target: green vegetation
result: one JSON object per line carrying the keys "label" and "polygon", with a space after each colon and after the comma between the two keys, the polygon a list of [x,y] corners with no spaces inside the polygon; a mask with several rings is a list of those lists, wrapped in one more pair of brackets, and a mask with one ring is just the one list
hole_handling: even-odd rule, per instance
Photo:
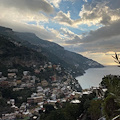
{"label": "green vegetation", "polygon": [[111,119],[116,116],[119,115],[120,111],[119,112],[120,104],[114,100],[116,100],[116,97],[109,95],[108,95],[104,101],[104,107],[103,105],[104,109],[104,113],[106,116],[106,117],[108,120]]}
{"label": "green vegetation", "polygon": [[[84,96],[80,99],[81,103],[79,104],[74,104],[68,103],[58,104],[57,102],[56,107],[57,105],[59,109],[56,110],[55,108],[54,110],[52,106],[48,106],[47,104],[47,111],[49,107],[49,113],[48,111],[44,113],[41,114],[41,118],[39,119],[44,120],[56,120],[57,117],[57,120],[76,120],[81,114],[86,113],[85,116],[86,114],[86,120],[89,119],[89,116],[87,116],[87,110],[90,106],[91,99],[92,100],[95,96],[95,94],[92,94],[88,95],[82,95]],[[61,107],[62,105],[62,109]]]}
{"label": "green vegetation", "polygon": [[101,105],[102,101],[100,100],[92,100],[90,103],[90,107],[88,109],[88,116],[89,116],[91,120],[98,120],[101,116]]}
{"label": "green vegetation", "polygon": [[49,113],[48,112],[44,114],[42,114],[40,119],[43,120],[56,120],[57,117],[57,120],[76,120],[80,113],[79,109],[80,111],[80,106],[76,104],[74,104],[66,103],[63,108],[57,110],[51,109]]}
{"label": "green vegetation", "polygon": [[107,90],[106,96],[103,103],[103,107],[104,113],[106,116],[106,117],[108,120],[111,119],[116,116],[119,115],[120,111],[119,112],[120,104],[120,78],[116,76],[111,76],[111,75],[109,76],[105,76],[107,77],[103,78],[103,80],[101,84],[107,87],[108,91]]}
{"label": "green vegetation", "polygon": [[116,60],[114,61],[118,64],[120,64],[120,59],[118,54],[116,53],[115,52],[115,56],[111,56]]}
{"label": "green vegetation", "polygon": [[17,106],[20,106],[23,102],[27,102],[27,98],[30,97],[30,96],[34,91],[30,89],[26,88],[22,90],[17,91],[13,91],[13,87],[9,87],[3,88],[4,87],[0,88],[0,92],[1,92],[3,98],[7,100],[9,100],[11,97],[11,99],[15,99],[15,102]]}
{"label": "green vegetation", "polygon": [[46,60],[47,61],[46,57],[36,51],[23,46],[19,45],[19,43],[15,42],[14,39],[13,39],[9,37],[4,35],[0,35],[0,71],[2,71],[4,76],[7,76],[7,69],[10,68],[14,68],[19,70],[19,74],[20,72],[22,75],[23,70],[30,70],[28,71],[33,72],[32,67],[32,65],[36,64],[39,65],[43,64]]}
{"label": "green vegetation", "polygon": [[0,98],[0,116],[1,118],[2,114],[14,112],[14,110],[10,107],[12,106],[8,105],[6,99],[2,98]]}

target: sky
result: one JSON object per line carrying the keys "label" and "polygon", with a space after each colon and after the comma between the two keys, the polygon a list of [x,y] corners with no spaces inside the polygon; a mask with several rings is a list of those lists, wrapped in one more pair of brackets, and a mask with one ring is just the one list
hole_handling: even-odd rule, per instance
{"label": "sky", "polygon": [[29,32],[34,33],[39,37],[45,40],[51,41],[56,43],[62,46],[67,50],[75,52],[92,59],[95,60],[104,65],[113,65],[115,64],[114,60],[112,56],[115,52],[120,53],[120,0],[0,0],[0,26],[10,27],[11,28],[15,31],[22,32]]}

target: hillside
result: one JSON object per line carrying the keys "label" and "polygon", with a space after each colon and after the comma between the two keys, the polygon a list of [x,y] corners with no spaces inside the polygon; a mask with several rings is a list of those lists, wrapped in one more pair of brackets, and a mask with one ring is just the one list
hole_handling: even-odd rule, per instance
{"label": "hillside", "polygon": [[12,38],[16,41],[19,41],[22,45],[26,46],[31,49],[33,49],[41,53],[47,57],[49,61],[50,61],[55,64],[59,64],[66,69],[72,74],[75,76],[80,75],[82,75],[86,69],[90,68],[99,67],[103,67],[102,65],[96,62],[81,55],[76,53],[65,50],[64,48],[59,45],[55,43],[44,40],[41,39],[34,34],[32,33],[25,33],[15,32],[8,28],[0,27],[0,34],[4,34]]}
{"label": "hillside", "polygon": [[27,68],[29,68],[34,65],[38,64],[42,64],[47,60],[45,56],[42,55],[42,54],[30,49],[20,45],[20,44],[16,42],[15,43],[13,39],[4,35],[0,35],[0,69],[4,69],[6,71],[5,69],[13,67],[18,69],[26,67]]}
{"label": "hillside", "polygon": [[103,67],[103,66],[95,61],[94,61],[83,56],[79,54],[72,52],[69,51],[64,49],[64,48],[59,45],[55,43],[44,40],[41,39],[34,34],[32,33],[20,33],[16,32],[15,35],[16,35],[21,39],[25,41],[30,42],[32,44],[37,46],[41,51],[44,55],[46,55],[49,60],[55,63],[59,63],[65,67],[70,68],[68,69],[72,69],[72,73],[74,71],[77,75],[77,71],[79,71],[78,74],[83,74],[86,69],[90,68],[99,67]]}

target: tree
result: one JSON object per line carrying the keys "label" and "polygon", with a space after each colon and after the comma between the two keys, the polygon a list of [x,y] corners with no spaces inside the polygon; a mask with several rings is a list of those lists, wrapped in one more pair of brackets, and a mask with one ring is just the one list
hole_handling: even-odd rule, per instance
{"label": "tree", "polygon": [[53,105],[47,104],[45,106],[44,104],[45,112],[46,114],[47,112],[47,114],[54,110],[55,110]]}
{"label": "tree", "polygon": [[[120,59],[119,54],[115,53],[115,56],[111,56],[116,60],[114,61],[118,64],[120,64]],[[120,67],[120,66],[119,65],[119,67]]]}
{"label": "tree", "polygon": [[104,108],[104,113],[106,116],[108,120],[111,119],[119,114],[119,111],[116,111],[119,109],[119,105],[118,104],[115,100],[116,99],[115,96],[110,95],[108,96],[106,97],[108,98],[105,98],[103,106]]}
{"label": "tree", "polygon": [[101,116],[101,105],[102,101],[100,100],[92,100],[90,104],[90,107],[88,109],[88,113],[90,116],[91,120],[98,120]]}

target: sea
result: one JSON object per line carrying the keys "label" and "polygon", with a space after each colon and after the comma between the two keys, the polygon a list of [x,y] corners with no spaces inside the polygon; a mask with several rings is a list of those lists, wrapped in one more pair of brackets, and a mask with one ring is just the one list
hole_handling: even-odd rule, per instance
{"label": "sea", "polygon": [[85,74],[81,76],[76,77],[76,78],[81,86],[83,90],[84,89],[88,89],[92,87],[93,86],[94,87],[98,87],[100,83],[101,82],[103,77],[107,75],[111,75],[109,74],[114,75],[120,75],[120,67],[116,66],[106,66],[102,68],[91,68],[85,71]]}

